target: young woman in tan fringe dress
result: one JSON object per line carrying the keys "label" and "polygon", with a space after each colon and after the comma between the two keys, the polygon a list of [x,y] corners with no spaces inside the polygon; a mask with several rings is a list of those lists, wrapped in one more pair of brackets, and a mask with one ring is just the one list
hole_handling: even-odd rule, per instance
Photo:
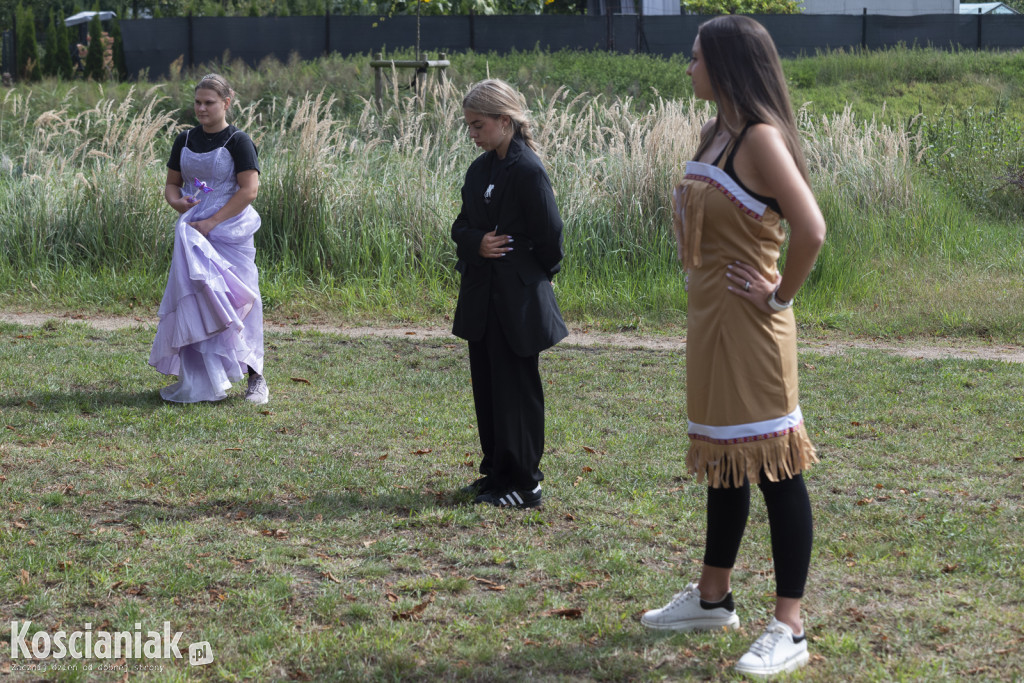
{"label": "young woman in tan fringe dress", "polygon": [[[798,393],[794,297],[812,269],[827,229],[810,187],[789,98],[773,40],[760,24],[744,16],[721,16],[702,24],[688,70],[696,97],[716,102],[718,114],[704,127],[694,160],[687,163],[685,177],[674,193],[674,225],[680,258],[688,276],[687,398],[690,444],[686,466],[708,489],[706,546],[701,578],[674,596],[665,607],[644,613],[642,623],[655,629],[706,630],[739,627],[729,583],[749,512],[751,482],[762,489],[769,517],[777,594],[774,619],[735,667],[744,674],[767,676],[797,668],[809,660],[800,609],[813,544],[810,501],[801,473],[818,459],[805,430]],[[779,222],[784,216],[791,229],[784,274],[776,267],[786,235]]]}

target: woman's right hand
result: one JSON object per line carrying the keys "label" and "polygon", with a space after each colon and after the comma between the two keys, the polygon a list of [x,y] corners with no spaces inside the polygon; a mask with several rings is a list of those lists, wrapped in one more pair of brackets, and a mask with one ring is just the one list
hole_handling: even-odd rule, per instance
{"label": "woman's right hand", "polygon": [[510,246],[506,246],[513,242],[512,236],[506,235],[497,235],[496,230],[486,233],[481,241],[478,252],[481,257],[494,259],[502,257],[508,252],[514,249]]}
{"label": "woman's right hand", "polygon": [[199,198],[189,195],[185,195],[175,200],[169,201],[170,205],[180,214],[184,213],[200,202]]}

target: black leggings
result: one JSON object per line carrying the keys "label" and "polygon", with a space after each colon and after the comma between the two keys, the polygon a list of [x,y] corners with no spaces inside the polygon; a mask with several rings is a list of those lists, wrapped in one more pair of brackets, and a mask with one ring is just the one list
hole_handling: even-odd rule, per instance
{"label": "black leggings", "polygon": [[[773,559],[775,568],[777,597],[802,599],[809,568],[813,536],[813,524],[809,497],[802,475],[770,483],[762,470],[758,486],[764,495],[770,526]],[[746,481],[741,488],[708,488],[706,547],[703,564],[713,567],[730,569],[734,566],[748,517],[750,505],[750,484]]]}

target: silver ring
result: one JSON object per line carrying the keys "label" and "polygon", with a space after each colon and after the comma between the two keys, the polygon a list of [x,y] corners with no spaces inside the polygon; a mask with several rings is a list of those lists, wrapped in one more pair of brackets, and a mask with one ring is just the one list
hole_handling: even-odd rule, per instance
{"label": "silver ring", "polygon": [[744,287],[744,291],[750,291],[751,285],[750,281],[745,281]]}

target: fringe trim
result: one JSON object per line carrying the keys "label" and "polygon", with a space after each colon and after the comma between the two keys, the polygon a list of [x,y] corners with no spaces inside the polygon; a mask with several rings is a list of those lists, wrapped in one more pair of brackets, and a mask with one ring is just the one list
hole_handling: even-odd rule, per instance
{"label": "fringe trim", "polygon": [[773,482],[793,477],[820,461],[803,425],[786,435],[767,440],[729,445],[691,439],[686,461],[688,471],[696,476],[698,484],[706,481],[711,488],[730,488],[740,486],[748,479],[753,485],[759,483],[760,471],[764,470],[769,481]]}

